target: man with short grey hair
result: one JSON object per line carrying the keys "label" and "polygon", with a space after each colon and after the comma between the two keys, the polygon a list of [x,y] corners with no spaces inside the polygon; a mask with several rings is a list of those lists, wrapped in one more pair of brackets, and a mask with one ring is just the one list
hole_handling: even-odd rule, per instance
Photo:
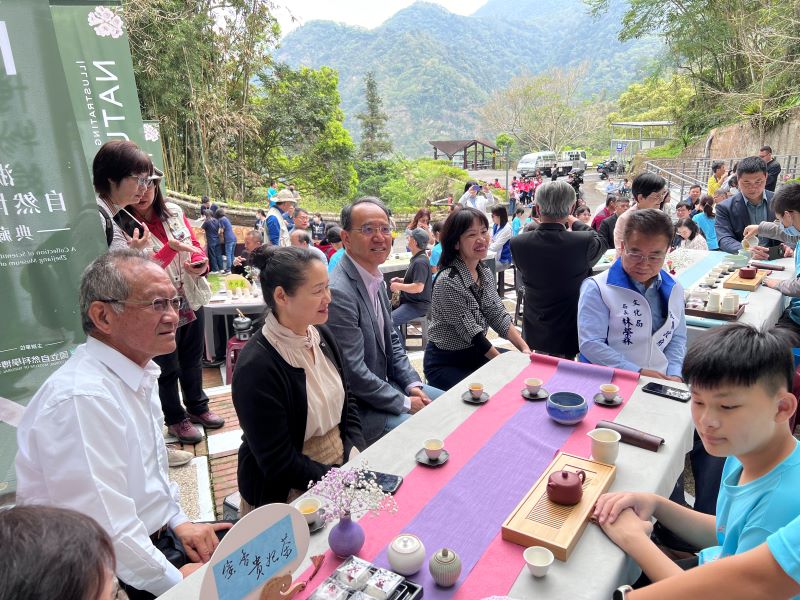
{"label": "man with short grey hair", "polygon": [[264,243],[264,238],[261,231],[254,229],[249,231],[245,234],[244,247],[243,252],[238,256],[234,258],[233,265],[231,271],[232,274],[246,275],[246,267],[251,266],[251,254]]}
{"label": "man with short grey hair", "polygon": [[524,283],[523,338],[532,350],[552,355],[573,358],[578,353],[577,309],[581,283],[591,274],[592,266],[599,260],[606,248],[598,233],[571,215],[576,203],[575,189],[563,180],[543,183],[536,191],[535,201],[540,213],[540,225],[511,239],[511,250],[515,265]]}
{"label": "man with short grey hair", "polygon": [[71,358],[45,381],[28,405],[17,432],[18,452],[15,463],[18,482],[17,499],[19,503],[52,505],[76,510],[94,518],[112,539],[116,558],[116,573],[131,600],[146,600],[162,594],[209,560],[218,542],[216,531],[229,528],[230,524],[194,524],[179,507],[177,486],[169,481],[167,459],[161,430],[163,418],[157,383],[160,370],[152,358],[173,352],[181,300],[165,270],[132,249],[105,253],[85,269],[80,285],[80,314],[87,342],[78,346]]}
{"label": "man with short grey hair", "polygon": [[325,253],[311,243],[311,236],[304,230],[295,228],[290,234],[291,245],[297,247],[306,248],[319,257],[326,266],[328,265],[328,259]]}
{"label": "man with short grey hair", "polygon": [[392,322],[385,282],[379,268],[389,255],[392,245],[392,231],[387,208],[378,198],[364,196],[341,210],[341,237],[346,251],[337,266],[330,274],[331,303],[328,308],[329,314],[328,326],[337,338],[352,391],[357,400],[366,442],[372,443],[430,403],[442,391],[423,384],[417,372],[412,368]]}

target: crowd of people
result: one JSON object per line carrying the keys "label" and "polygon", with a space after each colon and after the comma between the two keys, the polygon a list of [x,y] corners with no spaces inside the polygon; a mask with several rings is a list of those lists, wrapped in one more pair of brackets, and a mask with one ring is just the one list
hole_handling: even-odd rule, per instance
{"label": "crowd of people", "polygon": [[[268,207],[259,213],[240,257],[227,245],[236,241],[224,210],[204,200],[203,217],[194,223],[206,232],[207,249],[202,248],[180,206],[165,199],[159,184],[163,175],[132,142],[109,142],[100,149],[93,168],[98,207],[109,250],[84,270],[77,304],[88,341],[38,389],[18,428],[18,507],[0,514],[0,542],[24,543],[20,528],[40,531],[49,517],[63,526],[39,537],[78,536],[93,548],[70,574],[79,598],[99,598],[117,580],[130,599],[155,598],[206,562],[231,523],[192,523],[182,510],[167,468],[184,458],[166,449],[161,427],[190,444],[203,438],[195,426],[221,427],[225,421],[210,410],[202,385],[202,305],[211,298],[206,276],[215,266],[243,269],[259,279],[266,306],[264,321],[239,355],[231,384],[233,402],[243,433],[238,459],[240,515],[272,502],[291,502],[333,467],[346,463],[502,352],[543,353],[691,385],[695,443],[689,456],[697,490],[694,508],[685,507],[680,480],[672,500],[626,491],[602,496],[594,515],[608,536],[640,564],[645,576],[637,585],[666,580],[630,594],[632,598],[669,597],[670,590],[705,590],[710,568],[739,580],[766,572],[764,588],[786,595],[800,592],[797,546],[800,510],[793,493],[800,488],[800,451],[791,431],[798,402],[792,394],[792,347],[800,347],[800,298],[793,299],[777,326],[766,332],[742,325],[720,326],[688,345],[683,288],[663,267],[670,250],[712,237],[721,251],[738,252],[744,240],[756,258],[765,257],[773,245],[789,256],[800,239],[800,183],[769,191],[769,157],[752,156],[738,162],[731,188],[740,190],[720,202],[694,188],[670,216],[668,184],[659,176],[645,172],[632,179],[629,193],[614,192],[593,219],[568,181],[533,181],[510,214],[487,187],[471,182],[445,219],[431,223],[431,213],[420,209],[404,233],[412,257],[405,276],[386,282],[380,268],[391,253],[395,228],[389,208],[377,197],[362,197],[343,208],[337,225],[298,207],[298,193],[270,185]],[[503,302],[504,285],[496,277],[513,264],[521,280],[524,325],[519,331]],[[429,326],[421,376],[410,362],[403,337],[405,324],[423,318]],[[652,517],[697,557],[675,563],[651,541]],[[800,296],[797,280],[765,280],[788,296]],[[593,275],[593,267],[608,249],[617,250],[610,269]],[[491,341],[489,328],[515,348],[507,351]],[[36,504],[58,507],[39,513],[26,506]],[[676,577],[699,562],[713,564]],[[485,260],[494,251],[495,271]],[[720,188],[731,182],[713,175]],[[222,249],[223,266],[212,258]]]}

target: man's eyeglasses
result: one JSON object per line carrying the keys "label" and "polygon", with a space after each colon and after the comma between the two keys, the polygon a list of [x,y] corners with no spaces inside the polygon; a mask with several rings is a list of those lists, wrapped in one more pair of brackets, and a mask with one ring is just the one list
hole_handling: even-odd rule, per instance
{"label": "man's eyeglasses", "polygon": [[364,235],[369,237],[379,233],[384,236],[390,236],[393,230],[391,226],[386,225],[377,227],[369,225],[365,225],[361,227],[353,229],[353,231],[360,231]]}
{"label": "man's eyeglasses", "polygon": [[643,263],[641,262],[655,263],[662,262],[665,258],[666,254],[661,254],[646,256],[640,253],[632,252],[628,252],[626,249],[625,253],[627,257],[634,263]]}
{"label": "man's eyeglasses", "polygon": [[151,307],[155,312],[160,313],[166,312],[168,306],[171,306],[174,311],[178,312],[182,305],[184,299],[180,296],[176,296],[172,298],[156,298],[151,301],[136,301],[130,300],[104,299],[100,302],[120,304],[130,304],[145,307]]}

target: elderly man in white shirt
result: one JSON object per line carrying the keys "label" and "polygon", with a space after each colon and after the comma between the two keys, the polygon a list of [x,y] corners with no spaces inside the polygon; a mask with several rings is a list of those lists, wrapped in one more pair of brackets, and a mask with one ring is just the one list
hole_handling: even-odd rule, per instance
{"label": "elderly man in white shirt", "polygon": [[84,272],[81,283],[80,306],[83,328],[88,337],[67,362],[46,380],[29,404],[18,429],[17,499],[20,503],[55,505],[76,510],[94,518],[110,534],[118,563],[116,573],[131,600],[155,598],[207,561],[218,543],[217,531],[229,528],[230,524],[193,524],[179,507],[177,486],[169,481],[167,458],[161,428],[163,421],[157,383],[160,370],[151,358],[174,351],[180,299],[166,272],[134,250],[119,250],[100,256]]}

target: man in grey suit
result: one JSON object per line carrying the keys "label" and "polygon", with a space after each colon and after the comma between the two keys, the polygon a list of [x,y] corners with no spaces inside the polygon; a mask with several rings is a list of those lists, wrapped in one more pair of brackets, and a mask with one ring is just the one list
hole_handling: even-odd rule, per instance
{"label": "man in grey suit", "polygon": [[390,306],[383,277],[379,268],[391,252],[392,234],[388,211],[378,198],[364,197],[343,209],[341,214],[342,240],[346,252],[330,275],[331,300],[328,325],[335,335],[341,351],[351,390],[357,401],[365,439],[370,444],[423,408],[443,392],[423,384],[417,372],[411,367],[406,353],[392,324]]}

